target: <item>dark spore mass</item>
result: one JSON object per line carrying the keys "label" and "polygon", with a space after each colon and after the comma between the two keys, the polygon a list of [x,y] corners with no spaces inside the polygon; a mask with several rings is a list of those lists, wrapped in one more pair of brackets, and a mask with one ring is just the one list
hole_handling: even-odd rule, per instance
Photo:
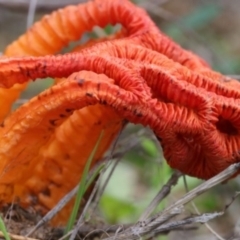
{"label": "dark spore mass", "polygon": [[44,191],[43,189],[41,193],[46,196],[50,197],[51,196],[51,192],[50,192],[49,188],[45,188]]}
{"label": "dark spore mass", "polygon": [[103,105],[107,105],[107,101],[105,100],[100,100],[99,103]]}
{"label": "dark spore mass", "polygon": [[53,120],[49,120],[49,122],[52,126],[56,126],[56,123],[58,119],[51,119]]}
{"label": "dark spore mass", "polygon": [[156,137],[159,142],[162,142],[162,138],[158,136],[155,134]]}
{"label": "dark spore mass", "polygon": [[61,118],[65,118],[67,116],[63,114],[60,114],[59,117]]}
{"label": "dark spore mass", "polygon": [[84,79],[78,79],[77,81],[79,86],[83,86],[83,85],[85,81]]}
{"label": "dark spore mass", "polygon": [[68,113],[70,113],[74,111],[74,109],[70,109],[68,108],[64,110]]}
{"label": "dark spore mass", "polygon": [[93,97],[93,94],[92,93],[88,93],[87,91],[86,96],[91,97]]}
{"label": "dark spore mass", "polygon": [[133,114],[138,117],[142,117],[143,116],[142,113],[139,112],[135,109],[134,108]]}

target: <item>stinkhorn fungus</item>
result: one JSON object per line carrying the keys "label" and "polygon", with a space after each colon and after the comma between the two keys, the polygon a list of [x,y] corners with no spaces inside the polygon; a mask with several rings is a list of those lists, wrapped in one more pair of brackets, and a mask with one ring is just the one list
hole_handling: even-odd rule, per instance
{"label": "stinkhorn fungus", "polygon": [[[23,207],[30,205],[45,213],[49,210],[69,191],[77,184],[80,179],[88,157],[94,146],[100,133],[104,128],[104,136],[94,160],[93,165],[98,161],[127,122],[149,126],[155,134],[163,149],[164,155],[170,166],[186,174],[204,179],[212,177],[233,163],[240,161],[240,83],[212,70],[202,59],[190,52],[183,49],[160,31],[155,25],[144,10],[134,5],[127,0],[95,0],[84,4],[67,7],[45,17],[16,41],[6,48],[5,56],[0,59],[0,118],[2,122],[0,126],[0,203],[10,203],[16,198]],[[85,31],[90,31],[96,25],[103,27],[109,24],[122,24],[122,31],[108,38],[92,41],[75,49],[75,52],[62,55],[54,55],[71,41],[79,39]],[[38,95],[9,115],[11,105],[30,80],[47,77],[60,78],[56,84]],[[57,223],[65,223],[69,211],[69,207],[58,215]]]}

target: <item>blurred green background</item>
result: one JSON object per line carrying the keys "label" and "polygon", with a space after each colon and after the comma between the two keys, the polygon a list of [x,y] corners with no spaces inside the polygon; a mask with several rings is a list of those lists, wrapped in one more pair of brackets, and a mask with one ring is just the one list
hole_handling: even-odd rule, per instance
{"label": "blurred green background", "polygon": [[[168,35],[185,48],[193,51],[206,60],[216,70],[229,75],[240,74],[240,29],[239,25],[240,19],[240,0],[234,0],[229,1],[223,0],[186,0],[182,1],[176,0],[136,0],[135,3],[145,8],[162,31]],[[161,148],[150,131],[139,126],[129,125],[122,134],[116,151],[126,152],[113,175],[100,202],[100,210],[102,218],[110,224],[135,222],[162,186],[171,175],[172,171],[163,160]],[[4,52],[4,47],[26,31],[29,1],[20,1],[0,0],[0,52]],[[239,190],[240,180],[237,178],[225,184],[216,187],[207,193],[196,199],[195,203],[201,212],[222,211],[231,200],[235,192]],[[234,234],[240,236],[238,225],[240,209],[240,202],[237,198],[223,216],[214,220],[210,224],[219,234],[227,239],[231,239]],[[199,226],[199,230],[174,232],[155,239],[216,239],[205,226]],[[40,19],[42,15],[50,12],[57,7],[69,4],[71,0],[52,0],[50,5],[47,1],[39,0],[38,7],[34,16],[34,21]],[[24,101],[40,92],[51,84],[51,80],[32,83],[23,94],[22,99],[15,106],[19,106]],[[173,190],[169,197],[160,204],[158,211],[166,206],[175,201],[186,192],[182,178]],[[188,177],[187,181],[189,189],[195,188],[201,181],[197,179]],[[186,207],[185,215],[195,213],[191,205]],[[126,150],[130,144],[135,145],[130,150]],[[111,32],[113,28],[106,28],[106,32]],[[84,40],[94,35],[86,35]]]}

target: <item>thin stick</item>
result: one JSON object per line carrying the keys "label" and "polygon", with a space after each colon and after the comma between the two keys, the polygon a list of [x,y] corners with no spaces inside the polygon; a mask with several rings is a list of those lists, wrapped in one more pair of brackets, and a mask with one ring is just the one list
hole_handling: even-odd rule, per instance
{"label": "thin stick", "polygon": [[182,173],[178,171],[174,171],[174,172],[171,177],[168,181],[161,189],[149,205],[146,209],[142,214],[139,219],[139,222],[146,220],[151,214],[154,210],[159,204],[171,191],[172,186],[175,186],[177,183],[180,176],[181,178],[182,174]]}
{"label": "thin stick", "polygon": [[215,218],[223,215],[223,212],[219,212],[215,213],[205,213],[201,215],[193,217],[185,218],[187,219],[175,221],[171,223],[167,223],[158,228],[153,232],[158,233],[159,233],[163,231],[170,231],[176,228],[176,227],[180,227],[184,225],[189,224],[201,223],[205,224],[209,221]]}
{"label": "thin stick", "polygon": [[[8,234],[11,239],[12,240],[38,240],[34,238],[31,238],[23,236],[13,234],[9,233]],[[0,237],[3,237],[4,239],[4,235],[0,230]]]}
{"label": "thin stick", "polygon": [[[218,239],[221,240],[226,240],[218,234],[209,224],[210,223],[205,222],[204,224],[209,231]],[[191,204],[197,214],[199,215],[201,214],[199,210],[194,202],[195,201],[191,201]],[[189,192],[189,191],[185,175],[183,176],[184,182],[184,184],[187,192]]]}
{"label": "thin stick", "polygon": [[[108,238],[103,239],[106,240],[115,240],[132,239],[130,240],[138,239],[142,236],[145,236],[161,226],[162,223],[166,221],[167,217],[173,214],[171,213],[176,209],[182,208],[185,204],[190,202],[193,199],[207,191],[211,188],[224,181],[228,179],[240,169],[240,163],[237,163],[232,165],[217,175],[212,178],[201,184],[197,187],[186,194],[180,199],[173,204],[168,207],[162,212],[158,214],[157,214],[153,217],[146,220],[146,221],[135,224],[136,225],[132,227],[127,229],[116,236]],[[219,214],[215,216],[219,216]]]}
{"label": "thin stick", "polygon": [[36,10],[38,0],[30,0],[28,13],[27,20],[27,29],[33,24],[34,20],[34,18]]}
{"label": "thin stick", "polygon": [[227,75],[228,77],[238,80],[240,80],[240,75]]}

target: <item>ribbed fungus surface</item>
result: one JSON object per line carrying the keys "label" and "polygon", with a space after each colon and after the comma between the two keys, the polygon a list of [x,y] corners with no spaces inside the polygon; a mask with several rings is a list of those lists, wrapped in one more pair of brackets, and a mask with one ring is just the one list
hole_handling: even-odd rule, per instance
{"label": "ribbed fungus surface", "polygon": [[[104,128],[104,137],[96,154],[94,163],[98,161],[127,122],[135,123],[150,127],[158,139],[163,149],[164,155],[170,166],[192,176],[204,179],[208,179],[239,160],[240,140],[240,85],[236,80],[230,79],[211,69],[202,59],[190,52],[183,49],[160,31],[155,25],[144,10],[125,0],[96,0],[77,6],[69,6],[46,16],[6,49],[4,57],[0,58],[0,122],[0,200],[2,204],[11,202],[16,198],[22,206],[31,205],[44,213],[50,209],[70,190],[78,183],[87,159],[95,144],[100,133]],[[54,55],[71,41],[79,39],[85,31],[90,31],[96,25],[103,27],[109,24],[121,23],[122,29],[118,33],[104,39],[92,40],[84,45],[76,48],[74,52],[62,55]],[[53,86],[33,98],[9,115],[10,107],[30,80],[47,77],[58,78]],[[69,206],[57,217],[57,224],[64,223],[70,208]]]}

